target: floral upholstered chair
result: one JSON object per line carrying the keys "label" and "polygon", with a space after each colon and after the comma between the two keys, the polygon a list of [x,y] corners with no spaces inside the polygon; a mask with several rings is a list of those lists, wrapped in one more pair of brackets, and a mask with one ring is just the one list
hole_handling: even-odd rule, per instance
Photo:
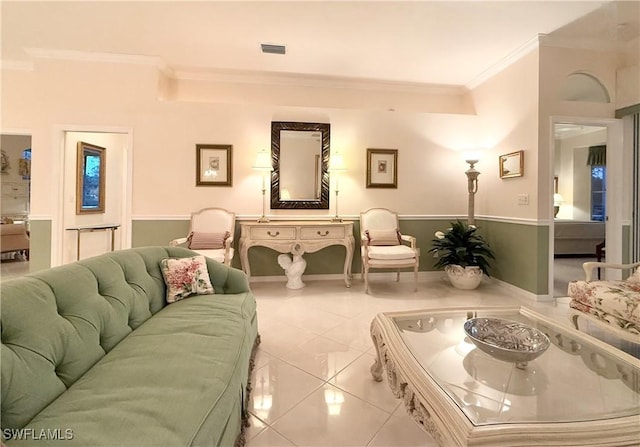
{"label": "floral upholstered chair", "polygon": [[[601,327],[614,332],[623,339],[630,340],[640,344],[640,263],[628,264],[615,264],[600,262],[585,262],[583,266],[586,277],[586,281],[570,281],[568,288],[568,294],[571,299],[570,304],[570,317],[574,325],[578,330],[578,317],[585,317],[591,320]],[[632,270],[631,276],[624,280],[591,280],[594,268],[609,268],[627,270]]]}
{"label": "floral upholstered chair", "polygon": [[397,281],[399,281],[400,273],[399,268],[414,268],[415,291],[417,291],[417,278],[419,263],[419,250],[416,246],[416,240],[414,236],[402,235],[399,231],[399,221],[397,213],[384,208],[372,208],[360,214],[362,273],[365,283],[365,292],[369,293],[369,271],[373,268],[389,268],[397,270]]}
{"label": "floral upholstered chair", "polygon": [[233,245],[235,225],[235,213],[219,208],[205,208],[191,214],[190,230],[188,236],[170,241],[169,245],[172,246],[184,245],[200,254],[230,266],[234,253]]}

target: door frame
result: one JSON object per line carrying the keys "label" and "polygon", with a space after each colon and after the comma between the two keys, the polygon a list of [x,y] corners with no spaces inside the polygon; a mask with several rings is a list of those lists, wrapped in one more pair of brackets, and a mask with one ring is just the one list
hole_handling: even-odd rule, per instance
{"label": "door frame", "polygon": [[132,231],[131,227],[132,205],[133,147],[133,128],[125,127],[90,125],[56,125],[53,132],[53,147],[57,149],[58,155],[54,168],[58,178],[56,211],[52,217],[51,252],[51,267],[61,265],[64,260],[63,243],[65,230],[64,225],[64,175],[66,163],[76,163],[76,159],[70,160],[66,156],[65,145],[67,132],[106,133],[126,135],[126,147],[122,150],[126,152],[123,157],[124,163],[122,177],[124,181],[120,188],[121,196],[121,211],[122,221],[119,228],[120,234],[121,248],[130,248],[132,241]]}
{"label": "door frame", "polygon": [[[550,130],[550,160],[547,180],[552,192],[553,188],[555,159],[555,124],[570,124],[588,126],[598,126],[607,128],[607,161],[605,239],[607,243],[606,262],[622,263],[622,227],[624,215],[623,191],[624,179],[627,175],[623,165],[624,152],[623,120],[612,118],[592,118],[586,117],[552,116]],[[549,268],[548,279],[549,295],[553,299],[554,279],[554,238],[555,234],[553,215],[553,200],[551,196],[547,200],[550,219],[549,232]],[[609,274],[610,279],[615,279],[621,274],[621,270]]]}

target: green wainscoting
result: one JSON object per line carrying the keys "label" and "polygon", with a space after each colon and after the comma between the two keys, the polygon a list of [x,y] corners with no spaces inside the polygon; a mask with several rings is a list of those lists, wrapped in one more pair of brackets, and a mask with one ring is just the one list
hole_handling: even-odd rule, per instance
{"label": "green wainscoting", "polygon": [[[545,295],[549,293],[548,288],[549,251],[548,247],[549,229],[548,225],[538,225],[478,219],[479,233],[485,237],[497,255],[491,272],[494,277],[536,295]],[[189,226],[189,220],[132,220],[132,247],[167,245],[170,240],[186,236]],[[413,235],[417,238],[421,254],[420,271],[433,271],[435,260],[432,254],[428,253],[435,232],[449,227],[451,220],[443,219],[426,219],[417,218],[400,220],[400,232]],[[51,267],[51,244],[52,224],[50,220],[31,220],[30,225],[30,236],[31,240],[30,271],[42,270]],[[306,274],[342,274],[345,248],[336,246],[305,255],[307,262]],[[273,276],[284,274],[277,262],[278,253],[270,249],[262,247],[253,247],[248,254],[253,276]],[[631,225],[622,225],[622,263],[630,263]],[[352,270],[355,274],[361,272],[359,230],[359,220],[354,222],[354,235],[356,240]],[[240,224],[236,222],[236,239],[234,245],[236,250],[240,235]],[[239,256],[235,256],[232,265],[240,269]]]}
{"label": "green wainscoting", "polygon": [[[484,220],[478,220],[479,231],[488,241],[496,253],[497,260],[492,271],[492,276],[535,294],[546,294],[548,290],[548,227],[532,225]],[[165,245],[171,240],[188,234],[189,220],[134,220],[132,226],[132,246]],[[420,271],[433,271],[436,259],[428,252],[435,232],[450,227],[451,220],[417,219],[401,219],[400,224],[400,232],[415,236],[421,252]],[[339,245],[304,255],[307,265],[306,274],[342,274],[345,249]],[[277,262],[278,252],[264,247],[252,247],[249,251],[249,258],[252,276],[275,276],[284,274]],[[359,220],[354,222],[354,235],[356,240],[352,270],[355,275],[361,271],[359,230]],[[236,251],[240,235],[240,223],[237,221],[234,247]],[[240,268],[239,256],[235,255],[232,266]]]}
{"label": "green wainscoting", "polygon": [[29,223],[30,237],[29,247],[30,245],[29,271],[33,272],[46,269],[51,266],[52,224],[51,220],[31,220]]}
{"label": "green wainscoting", "polygon": [[494,277],[520,288],[537,295],[548,295],[549,245],[549,227],[525,224],[484,220],[478,220],[476,223],[479,228],[479,232],[484,236],[496,254],[496,260],[491,271]]}

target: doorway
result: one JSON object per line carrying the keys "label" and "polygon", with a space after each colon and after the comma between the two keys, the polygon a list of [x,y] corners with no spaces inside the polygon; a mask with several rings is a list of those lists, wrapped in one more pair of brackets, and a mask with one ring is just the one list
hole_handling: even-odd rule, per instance
{"label": "doorway", "polygon": [[584,262],[597,260],[619,262],[621,233],[619,226],[621,196],[611,192],[621,189],[619,179],[622,175],[620,129],[616,120],[597,120],[581,122],[577,120],[554,120],[553,127],[554,144],[552,164],[553,174],[553,224],[550,232],[551,236],[550,288],[554,298],[567,296],[568,281],[584,278],[585,274],[582,266]]}
{"label": "doorway", "polygon": [[3,133],[0,137],[1,158],[0,163],[1,193],[1,201],[2,245],[3,252],[0,257],[1,275],[3,280],[23,275],[29,272],[29,257],[30,251],[29,228],[31,170],[31,135],[25,134]]}
{"label": "doorway", "polygon": [[[59,129],[61,170],[59,189],[60,204],[53,229],[52,240],[52,265],[66,264],[81,259],[110,251],[113,237],[113,246],[115,250],[130,247],[131,243],[131,171],[132,155],[131,151],[132,129],[110,128],[65,127]],[[105,149],[104,209],[99,212],[85,213],[77,213],[78,143],[88,144]],[[94,227],[101,227],[105,225],[118,225],[116,231],[80,231],[71,229]]]}

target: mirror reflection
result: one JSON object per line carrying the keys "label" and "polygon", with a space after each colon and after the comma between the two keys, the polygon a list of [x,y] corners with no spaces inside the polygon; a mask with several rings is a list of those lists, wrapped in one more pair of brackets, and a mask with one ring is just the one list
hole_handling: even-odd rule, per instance
{"label": "mirror reflection", "polygon": [[500,156],[500,178],[518,177],[523,175],[524,167],[524,153],[523,150]]}
{"label": "mirror reflection", "polygon": [[282,130],[280,134],[280,200],[320,200],[321,159],[322,149],[322,132],[310,131],[296,131]]}
{"label": "mirror reflection", "polygon": [[272,146],[271,150],[273,166],[271,189],[271,208],[329,209],[329,182],[328,165],[329,157],[330,125],[324,123],[272,122]]}

